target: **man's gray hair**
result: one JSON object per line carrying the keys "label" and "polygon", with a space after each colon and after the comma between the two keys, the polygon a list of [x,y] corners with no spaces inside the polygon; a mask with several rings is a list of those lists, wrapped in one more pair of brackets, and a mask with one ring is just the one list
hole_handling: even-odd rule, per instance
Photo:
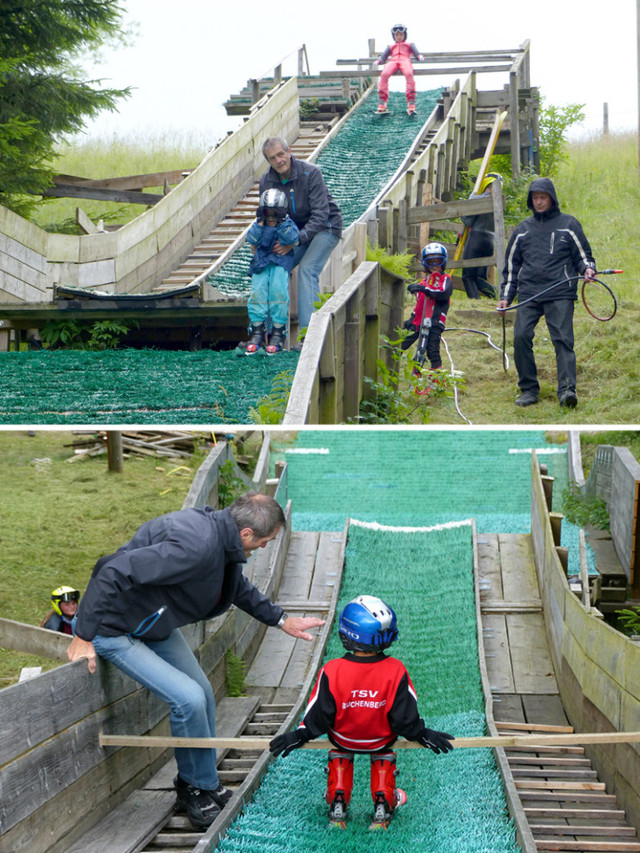
{"label": "man's gray hair", "polygon": [[267,138],[262,147],[262,152],[266,159],[266,151],[281,145],[285,151],[290,151],[290,145],[283,137],[277,136]]}
{"label": "man's gray hair", "polygon": [[229,507],[230,514],[240,530],[249,528],[253,531],[256,538],[268,537],[278,528],[286,526],[286,519],[281,506],[274,498],[261,493],[250,491],[237,498]]}

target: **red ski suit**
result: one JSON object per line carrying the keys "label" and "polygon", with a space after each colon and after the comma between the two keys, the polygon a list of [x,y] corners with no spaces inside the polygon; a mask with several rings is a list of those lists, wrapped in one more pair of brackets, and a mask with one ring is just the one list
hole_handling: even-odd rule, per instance
{"label": "red ski suit", "polygon": [[386,48],[380,60],[384,67],[379,79],[378,88],[379,100],[386,104],[389,92],[389,77],[400,71],[406,78],[406,97],[408,103],[414,103],[416,95],[415,82],[411,60],[412,53],[417,60],[421,57],[414,43],[398,42]]}
{"label": "red ski suit", "polygon": [[416,693],[408,673],[402,662],[381,652],[374,656],[364,658],[348,653],[341,658],[329,661],[320,672],[311,694],[300,728],[305,728],[313,739],[326,732],[332,744],[341,750],[358,753],[385,750],[394,743],[399,734],[413,741],[423,730],[425,725],[418,711]]}
{"label": "red ski suit", "polygon": [[413,323],[419,332],[424,315],[431,320],[432,326],[437,324],[444,329],[451,296],[453,289],[453,284],[450,276],[442,273],[431,273],[419,283],[429,291],[429,295],[419,292],[413,317]]}

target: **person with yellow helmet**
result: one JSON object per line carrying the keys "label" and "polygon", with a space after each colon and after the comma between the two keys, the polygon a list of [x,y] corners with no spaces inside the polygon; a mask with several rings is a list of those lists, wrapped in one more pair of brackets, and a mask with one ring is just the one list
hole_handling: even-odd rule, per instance
{"label": "person with yellow helmet", "polygon": [[[472,216],[465,216],[461,217],[468,230],[462,256],[463,260],[488,257],[493,255],[495,243],[494,236],[494,217],[492,211]],[[488,267],[471,267],[463,269],[462,278],[466,294],[469,299],[480,299],[482,295],[492,299],[497,299],[497,291],[487,279]],[[470,198],[478,197],[490,193],[491,184],[497,180],[502,182],[502,175],[493,172],[487,174],[481,183],[477,194],[473,192]]]}
{"label": "person with yellow helmet", "polygon": [[42,620],[41,626],[46,629],[56,631],[64,634],[73,635],[72,621],[76,614],[80,597],[80,591],[70,586],[60,586],[53,590],[51,594],[51,602],[53,610]]}

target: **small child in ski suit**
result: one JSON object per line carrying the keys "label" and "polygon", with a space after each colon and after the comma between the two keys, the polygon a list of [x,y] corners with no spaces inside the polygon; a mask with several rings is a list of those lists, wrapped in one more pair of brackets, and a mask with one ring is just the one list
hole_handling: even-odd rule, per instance
{"label": "small child in ski suit", "polygon": [[271,188],[261,194],[256,220],[249,229],[247,241],[255,252],[248,271],[252,281],[252,289],[248,304],[250,339],[246,348],[246,355],[255,354],[263,346],[269,355],[283,350],[286,337],[289,306],[289,275],[294,263],[293,251],[278,255],[274,250],[276,243],[283,247],[297,245],[300,230],[289,216],[287,198],[282,190]]}
{"label": "small child in ski suit", "polygon": [[378,84],[378,94],[379,98],[378,113],[386,113],[389,90],[389,78],[394,74],[400,72],[406,77],[407,113],[412,116],[415,112],[416,87],[411,60],[412,54],[417,60],[422,61],[423,57],[417,49],[414,43],[407,43],[407,28],[402,25],[396,25],[391,30],[394,43],[386,48],[379,60],[374,65],[384,65]]}
{"label": "small child in ski suit", "polygon": [[386,827],[396,808],[406,802],[406,792],[396,787],[396,752],[391,749],[399,734],[437,753],[451,751],[453,735],[428,729],[419,714],[416,693],[408,673],[402,662],[383,653],[398,638],[397,621],[394,611],[380,599],[362,594],[347,604],[339,617],[339,636],[347,652],[343,657],[329,661],[323,667],[313,688],[302,722],[296,730],[273,738],[269,747],[273,755],[284,755],[326,732],[333,747],[328,754],[328,778],[325,798],[330,807],[330,822],[344,827],[353,785],[354,753],[370,753],[370,780],[374,809],[372,828]]}
{"label": "small child in ski suit", "polygon": [[[402,342],[401,347],[405,351],[419,338],[422,333],[427,335],[426,341],[420,340],[418,350],[422,347],[426,352],[432,370],[441,368],[440,342],[442,333],[445,327],[453,286],[451,277],[445,273],[448,256],[446,248],[441,243],[429,243],[423,249],[421,255],[421,264],[428,275],[418,283],[411,284],[408,288],[409,292],[417,295],[416,307],[410,318],[402,325],[411,332]],[[423,323],[424,318],[427,322]]]}

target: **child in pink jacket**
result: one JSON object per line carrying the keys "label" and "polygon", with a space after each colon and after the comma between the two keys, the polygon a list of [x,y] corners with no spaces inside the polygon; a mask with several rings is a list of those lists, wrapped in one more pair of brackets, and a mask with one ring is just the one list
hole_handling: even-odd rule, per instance
{"label": "child in pink jacket", "polygon": [[386,48],[381,57],[375,64],[384,66],[378,85],[379,102],[378,113],[386,113],[389,89],[389,77],[396,73],[401,72],[406,78],[407,113],[412,116],[415,112],[415,105],[416,91],[411,59],[412,54],[417,60],[422,61],[423,57],[418,51],[414,43],[407,43],[407,28],[402,25],[396,25],[391,29],[394,43]]}

